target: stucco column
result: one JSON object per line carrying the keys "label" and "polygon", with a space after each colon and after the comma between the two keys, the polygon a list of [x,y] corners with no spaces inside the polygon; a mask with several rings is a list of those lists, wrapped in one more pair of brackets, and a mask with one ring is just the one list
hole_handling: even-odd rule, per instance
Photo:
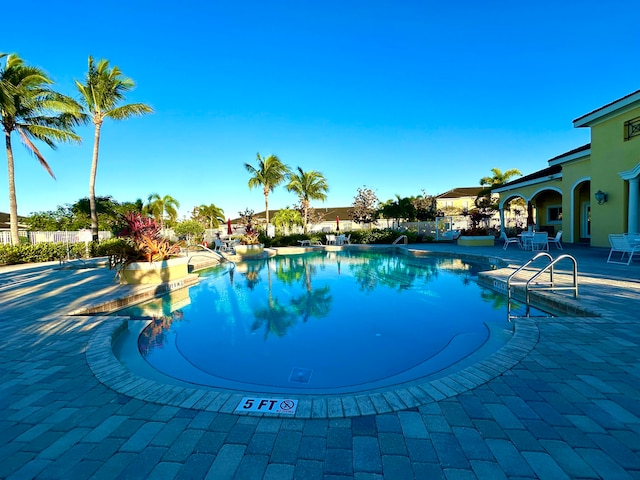
{"label": "stucco column", "polygon": [[499,207],[500,230],[500,234],[506,233],[505,226],[504,206],[500,206],[502,207]]}
{"label": "stucco column", "polygon": [[531,201],[527,201],[527,228],[534,225],[535,223],[533,216],[533,205]]}
{"label": "stucco column", "polygon": [[640,197],[639,184],[639,177],[629,179],[629,194],[628,217],[628,233],[640,233],[639,224]]}

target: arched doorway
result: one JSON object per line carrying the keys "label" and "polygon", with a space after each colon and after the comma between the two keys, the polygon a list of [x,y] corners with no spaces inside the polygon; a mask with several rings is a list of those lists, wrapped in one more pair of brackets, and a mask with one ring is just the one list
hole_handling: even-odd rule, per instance
{"label": "arched doorway", "polygon": [[590,178],[586,177],[576,181],[571,190],[571,214],[570,218],[571,224],[571,228],[570,241],[578,243],[590,243],[591,233],[591,183]]}

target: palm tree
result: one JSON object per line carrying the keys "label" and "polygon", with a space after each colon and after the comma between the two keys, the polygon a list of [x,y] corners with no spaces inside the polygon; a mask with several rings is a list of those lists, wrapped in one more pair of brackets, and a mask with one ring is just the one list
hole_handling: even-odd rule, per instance
{"label": "palm tree", "polygon": [[258,169],[246,162],[245,167],[249,173],[253,175],[249,180],[248,185],[250,189],[257,187],[262,186],[265,200],[265,207],[266,223],[269,224],[269,212],[268,199],[269,193],[273,191],[276,187],[286,180],[289,171],[289,167],[282,163],[276,155],[271,155],[265,158],[261,157],[257,152],[257,157]]}
{"label": "palm tree", "polygon": [[521,172],[517,169],[509,169],[503,173],[500,169],[496,168],[492,168],[491,171],[493,175],[491,177],[487,176],[480,179],[480,185],[485,188],[480,192],[479,196],[483,195],[483,191],[485,196],[487,190],[490,194],[491,189],[495,188],[504,184],[508,182],[512,178],[516,176],[522,176]]}
{"label": "palm tree", "polygon": [[105,118],[110,118],[114,120],[121,120],[154,112],[152,108],[142,103],[119,105],[125,99],[125,94],[134,88],[135,84],[133,80],[124,76],[117,66],[109,67],[109,62],[103,59],[94,64],[93,56],[88,56],[88,71],[85,77],[85,83],[76,82],[76,86],[81,95],[81,99],[91,121],[95,125],[94,136],[94,143],[89,186],[89,193],[91,216],[91,225],[93,240],[98,241],[98,221],[95,197],[95,183],[97,171],[101,128]]}
{"label": "palm tree", "polygon": [[217,228],[221,222],[224,222],[225,218],[224,210],[220,208],[213,204],[207,205],[202,204],[194,209],[194,218],[203,223],[206,228],[210,229]]}
{"label": "palm tree", "polygon": [[0,61],[6,57],[5,67],[0,70],[0,121],[4,131],[8,165],[8,183],[10,210],[10,227],[12,244],[19,244],[17,201],[15,186],[14,160],[11,139],[11,134],[16,131],[27,148],[54,179],[55,177],[47,162],[32,140],[41,140],[54,150],[57,142],[80,142],[80,138],[72,129],[82,121],[81,107],[74,100],[55,91],[48,87],[52,82],[42,69],[25,65],[22,59],[14,54],[8,55],[4,53],[0,55]]}
{"label": "palm tree", "polygon": [[322,173],[312,170],[305,172],[298,166],[297,173],[289,174],[289,182],[287,186],[287,190],[298,195],[304,213],[303,218],[303,223],[304,233],[307,233],[308,217],[309,206],[311,200],[325,201],[327,197],[326,193],[329,190],[327,182]]}
{"label": "palm tree", "polygon": [[180,203],[175,199],[169,195],[166,195],[162,197],[156,193],[151,193],[148,198],[148,204],[143,208],[144,212],[154,217],[159,222],[162,229],[164,228],[164,222],[165,216],[169,221],[174,222],[177,220],[178,214],[177,208],[180,208]]}

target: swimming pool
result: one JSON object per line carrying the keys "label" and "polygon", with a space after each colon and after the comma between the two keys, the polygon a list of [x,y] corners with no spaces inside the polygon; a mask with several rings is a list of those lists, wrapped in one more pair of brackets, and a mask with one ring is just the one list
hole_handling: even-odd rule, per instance
{"label": "swimming pool", "polygon": [[297,255],[281,255],[263,260],[221,266],[204,272],[198,285],[155,301],[118,312],[140,320],[137,347],[146,364],[163,375],[192,384],[256,392],[309,393],[350,393],[387,387],[448,371],[480,350],[497,349],[513,332],[507,318],[505,297],[480,287],[474,282],[478,272],[491,267],[453,258],[425,257],[377,252],[324,251]]}

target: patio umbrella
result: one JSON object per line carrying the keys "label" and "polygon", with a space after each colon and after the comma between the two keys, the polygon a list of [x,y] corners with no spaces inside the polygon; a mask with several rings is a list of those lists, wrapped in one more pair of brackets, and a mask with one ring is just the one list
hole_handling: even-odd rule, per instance
{"label": "patio umbrella", "polygon": [[230,217],[229,219],[228,217],[227,224],[227,234],[230,235],[232,234],[231,221]]}
{"label": "patio umbrella", "polygon": [[340,229],[339,220],[339,216],[337,216],[336,219],[336,230],[339,231]]}

